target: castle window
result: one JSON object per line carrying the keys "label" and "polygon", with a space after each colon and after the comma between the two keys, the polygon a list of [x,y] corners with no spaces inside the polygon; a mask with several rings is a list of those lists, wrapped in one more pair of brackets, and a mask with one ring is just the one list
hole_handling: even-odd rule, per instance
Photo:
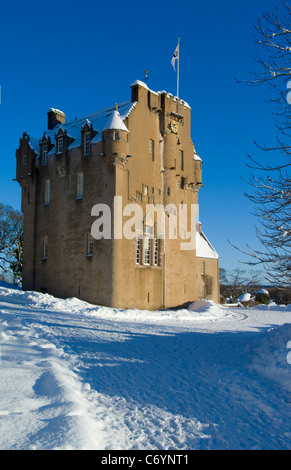
{"label": "castle window", "polygon": [[90,154],[90,132],[86,132],[84,135],[84,155],[86,155]]}
{"label": "castle window", "polygon": [[48,255],[48,236],[44,236],[43,241],[43,259],[47,259]]}
{"label": "castle window", "polygon": [[120,131],[115,131],[114,134],[114,140],[119,140],[120,139],[119,132]]}
{"label": "castle window", "polygon": [[160,240],[157,238],[155,238],[154,241],[154,265],[157,266],[159,265],[159,256],[160,244]]}
{"label": "castle window", "polygon": [[87,240],[86,255],[88,256],[92,256],[93,254],[93,237],[91,233],[87,233]]}
{"label": "castle window", "polygon": [[43,166],[48,164],[48,146],[46,145],[44,145],[42,149],[42,164]]}
{"label": "castle window", "polygon": [[50,204],[50,180],[46,180],[45,183],[45,187],[44,204],[46,205]]}
{"label": "castle window", "polygon": [[27,165],[27,155],[23,155],[23,164],[24,166]]}
{"label": "castle window", "polygon": [[184,158],[183,151],[181,150],[179,150],[179,169],[183,171],[184,169]]}
{"label": "castle window", "polygon": [[79,173],[77,174],[76,183],[76,198],[83,198],[83,173]]}
{"label": "castle window", "polygon": [[63,137],[59,137],[61,138],[58,138],[57,143],[57,152],[58,154],[62,154],[63,152]]}
{"label": "castle window", "polygon": [[146,265],[150,265],[151,263],[151,238],[147,237],[145,237],[144,240],[144,264]]}
{"label": "castle window", "polygon": [[142,263],[142,238],[141,236],[137,236],[136,239],[136,264],[139,265]]}
{"label": "castle window", "polygon": [[149,141],[149,150],[150,160],[153,161],[154,161],[154,142],[151,138]]}
{"label": "castle window", "polygon": [[205,261],[201,261],[201,274],[204,275],[205,275]]}

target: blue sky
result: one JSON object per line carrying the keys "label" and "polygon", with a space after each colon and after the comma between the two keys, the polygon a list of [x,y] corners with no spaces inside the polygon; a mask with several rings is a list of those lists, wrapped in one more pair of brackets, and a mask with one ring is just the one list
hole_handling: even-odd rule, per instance
{"label": "blue sky", "polygon": [[33,136],[41,136],[46,128],[48,108],[53,107],[63,110],[68,120],[91,113],[105,107],[130,99],[130,86],[136,79],[143,80],[143,71],[147,68],[149,72],[148,86],[155,91],[165,90],[176,95],[176,75],[170,62],[180,36],[180,97],[189,103],[192,109],[192,139],[198,153],[203,160],[203,187],[200,192],[200,217],[206,234],[220,255],[220,266],[230,270],[237,268],[250,269],[239,262],[248,259],[228,244],[229,239],[244,250],[247,242],[254,247],[258,246],[254,228],[257,220],[249,213],[254,209],[244,194],[251,189],[242,179],[250,177],[251,172],[246,166],[248,153],[260,159],[267,157],[255,148],[253,141],[268,143],[276,138],[271,105],[265,103],[270,93],[268,88],[239,86],[234,78],[246,79],[256,66],[252,58],[257,50],[253,37],[255,22],[266,12],[271,12],[277,4],[275,0],[245,0],[241,2],[223,1],[169,0],[112,2],[64,0],[46,2],[26,1],[7,2],[2,7],[0,35],[1,69],[0,142],[1,150],[0,201],[20,209],[20,188],[15,181],[15,150],[24,129]]}

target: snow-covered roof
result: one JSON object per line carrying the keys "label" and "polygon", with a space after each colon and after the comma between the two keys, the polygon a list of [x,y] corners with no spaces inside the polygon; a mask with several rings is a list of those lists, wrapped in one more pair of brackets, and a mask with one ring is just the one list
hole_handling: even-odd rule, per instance
{"label": "snow-covered roof", "polygon": [[116,108],[112,113],[108,120],[103,129],[103,131],[106,130],[111,129],[116,130],[120,130],[124,131],[129,132],[122,119],[119,112]]}
{"label": "snow-covered roof", "polygon": [[29,140],[28,143],[32,150],[38,155],[40,154],[39,139],[35,137],[29,136]]}
{"label": "snow-covered roof", "polygon": [[203,232],[199,233],[197,230],[196,235],[196,256],[198,257],[205,258],[218,259],[219,257],[218,253],[215,250]]}
{"label": "snow-covered roof", "polygon": [[[49,137],[54,146],[49,153],[51,155],[56,152],[56,141],[55,136],[59,129],[61,128],[63,132],[67,132],[67,135],[73,139],[72,143],[69,145],[69,149],[75,148],[81,146],[81,132],[82,128],[86,123],[94,129],[97,133],[91,142],[94,143],[98,142],[102,140],[102,132],[105,128],[109,128],[128,131],[123,121],[128,117],[137,103],[130,101],[126,101],[126,102],[119,104],[117,114],[116,112],[115,105],[108,108],[105,108],[92,114],[57,125],[54,129],[46,131],[46,136]],[[40,151],[39,148],[39,139],[33,138],[30,137],[30,145],[39,156]],[[110,126],[117,126],[115,127],[107,127]]]}
{"label": "snow-covered roof", "polygon": [[202,162],[201,156],[200,158],[199,156],[196,152],[195,150],[194,153],[193,159],[196,161],[201,161]]}

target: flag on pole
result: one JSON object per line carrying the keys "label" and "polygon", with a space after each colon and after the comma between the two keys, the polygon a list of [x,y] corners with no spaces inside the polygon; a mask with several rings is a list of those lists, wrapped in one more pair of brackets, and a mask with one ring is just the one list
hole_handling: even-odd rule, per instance
{"label": "flag on pole", "polygon": [[178,38],[178,43],[172,58],[171,63],[175,71],[176,71],[175,66],[176,59],[178,61],[177,76],[177,98],[179,95],[179,64],[180,46],[180,38]]}
{"label": "flag on pole", "polygon": [[175,71],[176,71],[175,66],[175,61],[179,59],[179,43],[176,48],[172,58],[171,63]]}

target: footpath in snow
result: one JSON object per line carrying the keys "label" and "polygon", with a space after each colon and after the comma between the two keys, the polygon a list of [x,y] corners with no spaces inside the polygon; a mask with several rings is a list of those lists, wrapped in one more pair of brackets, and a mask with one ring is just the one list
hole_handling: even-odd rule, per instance
{"label": "footpath in snow", "polygon": [[27,292],[1,284],[0,293],[0,449],[40,450],[55,449],[145,450],[194,449],[291,449],[291,306],[278,306],[250,308],[227,308],[203,301],[194,302],[188,310],[150,312],[152,311],[124,310],[95,306],[76,299],[58,299],[46,294]]}

